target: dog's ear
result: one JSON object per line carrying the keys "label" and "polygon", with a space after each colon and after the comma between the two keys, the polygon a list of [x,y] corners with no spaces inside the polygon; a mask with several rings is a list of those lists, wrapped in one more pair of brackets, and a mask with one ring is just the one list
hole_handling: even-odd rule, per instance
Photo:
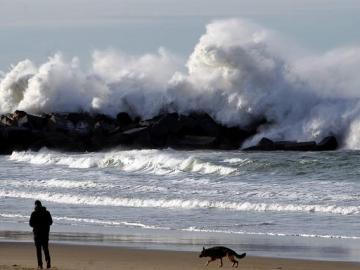
{"label": "dog's ear", "polygon": [[205,248],[203,245],[203,250],[204,252]]}

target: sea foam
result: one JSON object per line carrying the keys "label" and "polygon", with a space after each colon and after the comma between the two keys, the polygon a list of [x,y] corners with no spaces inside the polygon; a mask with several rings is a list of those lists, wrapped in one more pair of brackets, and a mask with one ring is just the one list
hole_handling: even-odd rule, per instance
{"label": "sea foam", "polygon": [[131,172],[135,172],[150,173],[158,175],[171,174],[180,174],[183,172],[191,172],[206,175],[206,174],[227,175],[236,174],[237,169],[225,164],[215,164],[208,161],[204,161],[200,158],[193,156],[180,156],[175,154],[170,150],[133,150],[127,151],[125,150],[100,153],[82,154],[64,154],[56,152],[43,149],[39,152],[26,151],[24,152],[13,152],[9,158],[10,160],[20,162],[25,162],[37,165],[55,165],[66,166],[70,168],[91,168],[95,167],[99,168],[116,167],[124,171]]}
{"label": "sea foam", "polygon": [[92,196],[78,195],[74,195],[57,192],[57,193],[48,192],[36,193],[7,190],[0,189],[0,197],[20,198],[29,199],[37,198],[44,201],[66,204],[104,206],[116,206],[142,208],[157,208],[180,209],[225,209],[237,211],[274,212],[294,212],[317,213],[321,213],[341,215],[360,215],[360,206],[356,205],[344,206],[333,205],[307,204],[295,204],[273,203],[236,202],[228,201],[217,201],[190,199],[172,198],[174,199],[160,198],[145,198],[147,199],[128,197]]}

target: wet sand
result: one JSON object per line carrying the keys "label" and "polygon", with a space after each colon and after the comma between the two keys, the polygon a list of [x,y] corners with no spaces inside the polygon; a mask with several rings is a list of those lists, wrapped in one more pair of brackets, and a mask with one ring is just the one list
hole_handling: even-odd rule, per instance
{"label": "wet sand", "polygon": [[[115,269],[132,270],[130,269],[167,270],[218,269],[218,262],[212,262],[207,268],[205,265],[207,258],[198,258],[198,253],[190,252],[151,250],[146,250],[112,247],[51,244],[50,249],[52,260],[53,269],[65,270],[78,269],[86,270]],[[331,270],[333,269],[360,270],[360,263],[300,260],[258,257],[249,256],[239,262],[239,269],[248,270],[278,269],[287,270]],[[31,269],[36,269],[35,247],[31,243],[15,242],[2,242],[0,245],[0,269],[5,270],[16,269],[20,270]],[[225,258],[223,269],[231,269],[231,263]]]}

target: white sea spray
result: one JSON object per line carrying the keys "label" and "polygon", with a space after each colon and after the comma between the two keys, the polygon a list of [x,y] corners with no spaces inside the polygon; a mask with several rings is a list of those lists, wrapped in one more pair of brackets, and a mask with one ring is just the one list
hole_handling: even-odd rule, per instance
{"label": "white sea spray", "polygon": [[162,112],[172,112],[187,113],[194,110],[207,112],[218,121],[228,126],[245,126],[255,120],[265,118],[273,124],[265,128],[247,144],[257,142],[263,135],[274,139],[301,140],[319,140],[328,135],[336,135],[344,147],[352,149],[360,148],[360,140],[357,134],[360,118],[359,88],[360,48],[356,47],[338,48],[322,54],[305,53],[279,34],[262,27],[241,19],[215,21],[206,26],[206,32],[201,38],[186,62],[170,52],[160,49],[157,53],[138,56],[132,56],[114,50],[94,51],[92,59],[92,69],[83,71],[78,58],[67,59],[60,53],[55,54],[44,63],[38,66],[28,60],[20,62],[0,78],[0,113],[6,113],[18,109],[30,112],[79,111],[102,112],[113,115],[122,110],[144,118],[152,117]]}

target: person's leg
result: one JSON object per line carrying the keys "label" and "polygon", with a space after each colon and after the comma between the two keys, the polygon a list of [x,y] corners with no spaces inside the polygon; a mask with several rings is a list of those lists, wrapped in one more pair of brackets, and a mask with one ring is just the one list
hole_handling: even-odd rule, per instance
{"label": "person's leg", "polygon": [[35,239],[36,252],[38,265],[38,268],[42,269],[43,264],[42,261],[41,243],[42,242],[37,239]]}
{"label": "person's leg", "polygon": [[47,264],[47,268],[51,268],[51,260],[49,251],[48,246],[48,239],[46,240],[44,240],[42,245],[43,247],[45,258]]}

